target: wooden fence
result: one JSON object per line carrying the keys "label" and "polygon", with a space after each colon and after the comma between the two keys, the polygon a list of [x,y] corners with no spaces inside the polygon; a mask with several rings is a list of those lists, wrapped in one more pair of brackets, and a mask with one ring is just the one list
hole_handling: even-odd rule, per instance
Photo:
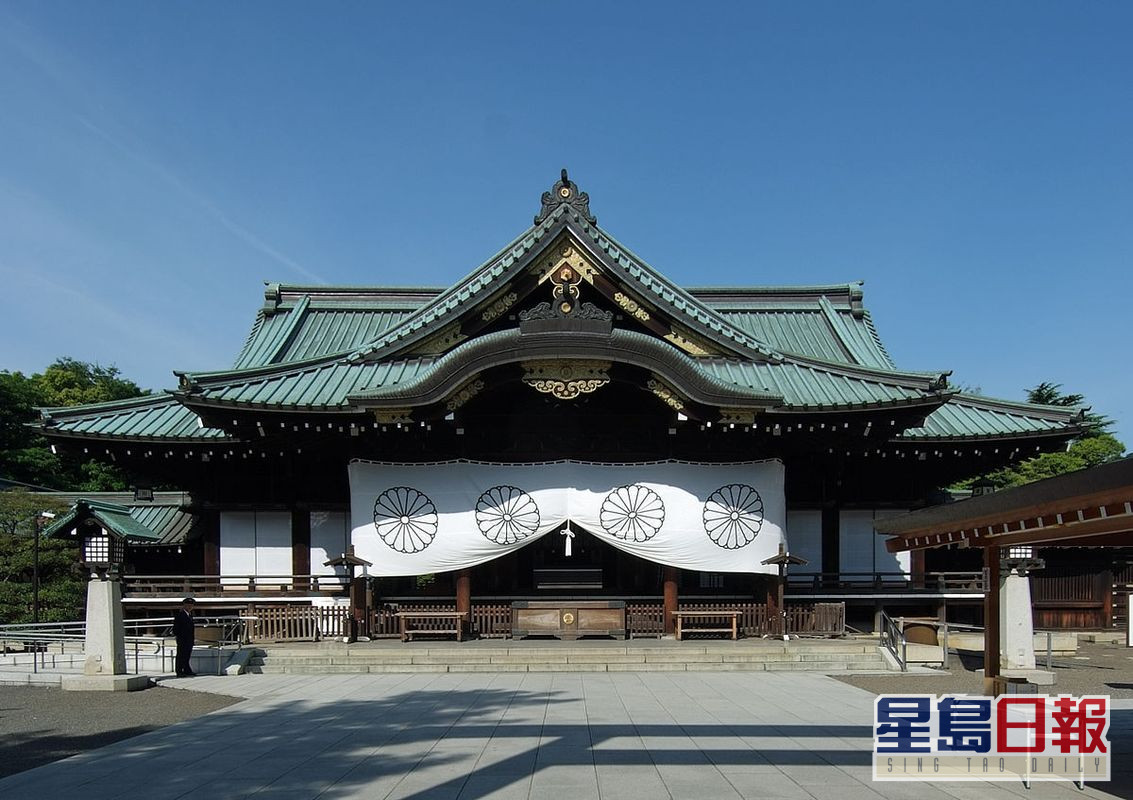
{"label": "wooden fence", "polygon": [[1113,621],[1113,602],[1115,578],[1113,572],[1107,569],[1092,570],[1086,565],[1064,566],[1053,564],[1030,574],[1034,627],[1048,629],[1093,629],[1109,627]]}
{"label": "wooden fence", "polygon": [[[312,640],[347,635],[350,609],[343,607],[320,607],[264,604],[250,607],[249,637],[256,642]],[[787,633],[804,636],[839,636],[845,633],[845,605],[841,603],[789,603],[786,608]],[[746,636],[776,635],[777,629],[768,617],[766,605],[752,602],[693,602],[680,604],[680,609],[690,611],[740,611],[738,622],[741,633]],[[438,601],[385,603],[371,612],[368,629],[364,625],[359,632],[374,638],[393,638],[399,636],[398,611],[455,611],[455,604]],[[470,634],[482,637],[505,638],[511,636],[512,610],[509,602],[473,602],[470,622]],[[664,630],[663,603],[634,601],[626,604],[627,635],[632,636],[660,636]],[[425,620],[418,623],[422,629],[443,628],[449,623],[444,620]]]}
{"label": "wooden fence", "polygon": [[268,642],[310,640],[340,636],[346,634],[349,609],[344,607],[317,607],[292,604],[286,605],[265,605],[254,605],[249,611],[248,635],[251,640],[257,642]]}
{"label": "wooden fence", "polygon": [[[842,636],[845,632],[845,603],[786,603],[786,633],[801,636]],[[679,604],[681,610],[706,612],[717,611],[740,611],[737,621],[740,632],[746,636],[778,635],[778,621],[768,615],[768,606],[757,603],[700,602]],[[728,620],[722,616],[719,621],[723,624]]]}

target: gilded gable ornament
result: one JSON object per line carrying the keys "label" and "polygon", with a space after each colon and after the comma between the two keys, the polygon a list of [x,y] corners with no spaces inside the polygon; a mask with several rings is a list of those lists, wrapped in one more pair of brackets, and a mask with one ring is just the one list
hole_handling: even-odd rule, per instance
{"label": "gilded gable ornament", "polygon": [[562,168],[559,179],[549,192],[544,192],[541,199],[541,209],[534,219],[535,224],[539,224],[545,220],[562,205],[569,205],[582,219],[591,224],[596,224],[596,218],[589,210],[589,198],[587,192],[580,192],[576,184],[570,180],[566,169]]}
{"label": "gilded gable ornament", "polygon": [[523,382],[542,393],[549,394],[561,400],[572,400],[583,394],[593,393],[609,382],[610,362],[591,360],[550,360],[523,362],[524,371]]}

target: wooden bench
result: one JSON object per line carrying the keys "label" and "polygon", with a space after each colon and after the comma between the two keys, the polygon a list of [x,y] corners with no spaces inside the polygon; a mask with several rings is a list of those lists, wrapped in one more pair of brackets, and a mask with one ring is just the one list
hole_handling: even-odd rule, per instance
{"label": "wooden bench", "polygon": [[[462,641],[464,625],[469,616],[467,612],[445,611],[405,611],[395,613],[399,620],[401,638],[403,642],[410,641],[414,634],[426,634],[455,635],[458,641]],[[434,627],[412,627],[412,623],[431,622],[439,623],[445,621],[452,621],[452,628]]]}
{"label": "wooden bench", "polygon": [[[672,612],[676,622],[675,636],[678,641],[682,639],[685,633],[727,633],[735,641],[738,637],[738,618],[741,611],[714,610],[712,611],[680,611]],[[713,622],[722,618],[730,618],[730,627],[711,627],[698,625],[686,628],[685,621],[704,621]]]}

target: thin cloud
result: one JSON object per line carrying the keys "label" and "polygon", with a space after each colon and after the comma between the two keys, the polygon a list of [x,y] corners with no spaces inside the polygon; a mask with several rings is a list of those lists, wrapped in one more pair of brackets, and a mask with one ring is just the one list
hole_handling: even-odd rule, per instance
{"label": "thin cloud", "polygon": [[131,159],[140,164],[173,188],[183,197],[204,211],[223,227],[250,247],[288,267],[311,282],[324,284],[328,282],[324,277],[308,269],[266,242],[247,228],[233,220],[213,202],[190,187],[177,175],[167,167],[116,137],[84,116],[76,114],[76,118],[82,126]]}
{"label": "thin cloud", "polygon": [[[188,185],[173,171],[147,154],[145,148],[130,144],[122,137],[114,135],[77,111],[75,115],[81,125],[120,152],[147,169],[177,191],[179,195],[203,211],[226,230],[252,249],[283,265],[310,282],[324,284],[329,283],[326,279],[285,254],[252,231],[234,220],[213,202]],[[83,66],[75,64],[70,54],[62,52],[32,28],[4,9],[0,9],[0,40],[10,51],[18,54],[34,66],[67,97],[74,107],[91,107],[91,99],[96,94],[88,78],[79,77]],[[107,104],[103,98],[94,108],[104,109]],[[136,142],[138,138],[131,134],[127,138]]]}

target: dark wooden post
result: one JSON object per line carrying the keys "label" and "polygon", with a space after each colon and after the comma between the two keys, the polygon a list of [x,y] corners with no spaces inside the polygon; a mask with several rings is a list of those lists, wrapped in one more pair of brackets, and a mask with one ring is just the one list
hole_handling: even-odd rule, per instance
{"label": "dark wooden post", "polygon": [[766,611],[766,621],[765,628],[761,631],[761,635],[774,635],[777,630],[778,620],[780,615],[779,600],[779,585],[772,585],[767,575],[760,575],[759,579],[763,586]]}
{"label": "dark wooden post", "polygon": [[1098,579],[1100,584],[1099,589],[1103,603],[1103,608],[1102,613],[1103,617],[1102,621],[1106,629],[1112,629],[1114,621],[1113,613],[1114,589],[1114,578],[1112,570],[1106,569],[1100,572]]}
{"label": "dark wooden post", "polygon": [[1000,673],[1000,548],[996,546],[984,547],[984,567],[985,589],[984,612],[984,695],[993,696],[997,695],[995,679]]}
{"label": "dark wooden post", "polygon": [[926,551],[922,549],[918,550],[913,550],[910,555],[912,587],[916,589],[921,589],[925,588],[925,563]]}
{"label": "dark wooden post", "polygon": [[457,572],[455,586],[456,612],[468,614],[468,622],[471,623],[471,569],[463,569]]}
{"label": "dark wooden post", "polygon": [[355,641],[358,635],[368,635],[366,586],[367,580],[365,576],[352,576],[350,582],[350,598],[352,626],[349,638],[351,642]]}
{"label": "dark wooden post", "polygon": [[[293,510],[291,514],[292,548],[292,576],[306,576],[311,574],[310,551],[311,533],[310,512],[306,510]],[[309,590],[311,581],[307,578],[294,581],[294,588],[298,590]]]}
{"label": "dark wooden post", "polygon": [[822,543],[822,558],[821,573],[840,573],[840,508],[836,505],[828,505],[822,509],[821,529]]}
{"label": "dark wooden post", "polygon": [[664,633],[669,634],[675,633],[675,619],[673,615],[678,609],[678,586],[679,570],[674,567],[664,567],[663,576],[663,615]]}
{"label": "dark wooden post", "polygon": [[219,527],[220,521],[218,512],[214,510],[207,510],[202,513],[204,527],[202,542],[202,575],[220,575],[219,541],[220,535]]}

